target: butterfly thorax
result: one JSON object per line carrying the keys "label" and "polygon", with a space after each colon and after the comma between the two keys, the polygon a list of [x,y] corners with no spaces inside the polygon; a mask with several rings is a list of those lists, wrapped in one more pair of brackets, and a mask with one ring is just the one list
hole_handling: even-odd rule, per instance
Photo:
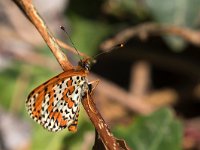
{"label": "butterfly thorax", "polygon": [[[78,64],[78,68],[85,71],[86,74],[88,74],[91,68],[91,65],[90,58],[84,58],[86,59],[81,59]],[[91,89],[89,84],[88,83],[87,79],[85,79],[84,83],[80,84],[82,85],[82,91],[81,95],[84,96],[85,96],[86,92],[86,91],[90,91],[90,89]]]}

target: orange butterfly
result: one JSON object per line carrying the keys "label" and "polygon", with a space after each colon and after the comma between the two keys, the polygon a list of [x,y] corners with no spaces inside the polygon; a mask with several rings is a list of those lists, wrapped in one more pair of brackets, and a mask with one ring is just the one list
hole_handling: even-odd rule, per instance
{"label": "orange butterfly", "polygon": [[90,63],[89,59],[83,59],[85,60],[80,60],[79,65],[74,69],[66,71],[52,78],[35,89],[30,93],[26,102],[26,107],[30,116],[37,122],[47,129],[47,130],[56,132],[65,128],[68,127],[68,130],[74,132],[77,130],[77,126],[80,107],[80,103],[82,99],[86,94],[91,93],[94,88],[92,90],[92,82],[88,84],[87,78],[86,78],[89,72],[90,67]]}

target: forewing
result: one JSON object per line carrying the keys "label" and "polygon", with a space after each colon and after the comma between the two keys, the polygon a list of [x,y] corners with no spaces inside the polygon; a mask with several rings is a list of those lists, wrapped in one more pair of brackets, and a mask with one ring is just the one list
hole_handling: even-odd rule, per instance
{"label": "forewing", "polygon": [[46,82],[34,90],[29,96],[26,102],[26,106],[29,114],[34,120],[50,131],[58,131],[67,127],[73,122],[76,117],[76,114],[79,108],[79,105],[82,98],[81,94],[82,90],[82,84],[86,83],[85,74],[76,73],[71,76],[67,74],[62,73]]}

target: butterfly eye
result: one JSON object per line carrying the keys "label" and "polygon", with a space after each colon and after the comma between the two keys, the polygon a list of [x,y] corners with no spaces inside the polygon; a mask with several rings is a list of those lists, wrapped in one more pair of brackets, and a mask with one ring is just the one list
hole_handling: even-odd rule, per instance
{"label": "butterfly eye", "polygon": [[90,64],[86,63],[85,65],[85,69],[88,70],[90,70]]}

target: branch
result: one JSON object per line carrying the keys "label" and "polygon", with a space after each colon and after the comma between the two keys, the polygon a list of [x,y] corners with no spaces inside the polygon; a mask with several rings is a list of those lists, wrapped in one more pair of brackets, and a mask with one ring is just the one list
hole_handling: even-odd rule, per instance
{"label": "branch", "polygon": [[153,107],[154,106],[149,104],[144,101],[144,97],[143,99],[139,97],[135,96],[134,96],[120,87],[113,83],[101,77],[94,74],[90,74],[90,79],[94,80],[95,79],[101,79],[101,83],[98,85],[97,92],[100,92],[114,100],[120,103],[121,105],[126,107],[126,108],[131,110],[140,114],[146,115],[154,111],[156,109]]}
{"label": "branch", "polygon": [[145,39],[149,36],[151,36],[155,34],[160,35],[164,34],[178,36],[191,43],[199,47],[200,47],[200,31],[198,30],[194,30],[184,27],[180,27],[172,25],[161,25],[154,23],[145,23],[132,27],[128,28],[120,32],[114,37],[110,39],[107,40],[101,44],[100,48],[105,51],[110,49],[111,48],[115,45],[120,44],[118,43],[123,43],[136,36],[137,36],[144,40]]}
{"label": "branch", "polygon": [[[67,49],[69,51],[75,53],[73,54],[77,54],[77,53],[76,49],[72,47],[58,39],[57,40],[57,41],[60,47]],[[89,58],[89,56],[79,51],[79,53],[78,51],[79,55],[85,58]]]}
{"label": "branch", "polygon": [[57,42],[50,31],[49,30],[45,23],[42,19],[37,11],[32,4],[30,0],[13,0],[17,5],[24,13],[27,17],[33,24],[39,32],[45,41],[56,58],[57,60],[60,64],[64,71],[66,71],[73,68],[72,64],[69,61],[66,56],[62,51],[59,46]]}
{"label": "branch", "polygon": [[[14,49],[12,48],[7,47],[9,46],[5,47],[3,46],[0,50],[0,55],[3,56],[10,55],[8,56],[13,58],[12,59],[24,62],[28,64],[30,64],[40,66],[46,68],[48,68],[53,71],[53,70],[56,71],[54,70],[59,70],[58,66],[56,64],[55,66],[55,61],[54,61],[50,58],[48,58],[48,57],[37,53],[30,48],[29,50],[27,47],[25,51],[25,49],[17,48]],[[49,63],[44,63],[44,62],[48,62]],[[5,45],[9,45],[7,44],[9,43],[5,44]]]}

